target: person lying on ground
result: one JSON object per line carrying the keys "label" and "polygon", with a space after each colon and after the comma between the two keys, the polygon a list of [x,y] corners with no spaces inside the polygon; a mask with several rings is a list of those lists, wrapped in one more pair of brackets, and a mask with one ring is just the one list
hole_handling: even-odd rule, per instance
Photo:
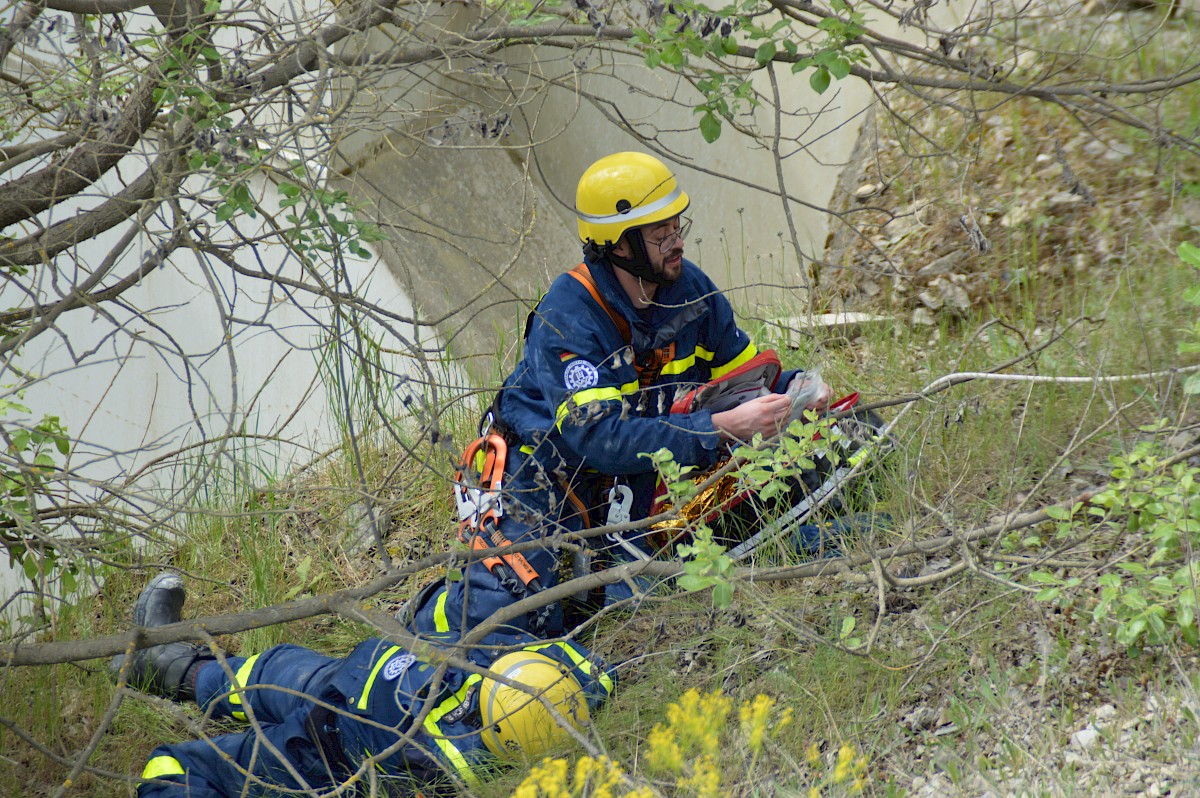
{"label": "person lying on ground", "polygon": [[[256,655],[217,657],[208,647],[180,642],[158,645],[114,658],[113,676],[153,694],[181,702],[193,701],[212,717],[249,722],[247,731],[159,746],[150,757],[137,792],[139,798],[233,798],[302,790],[327,791],[354,778],[361,784],[381,784],[380,793],[390,795],[459,794],[458,785],[473,785],[503,763],[535,758],[565,740],[567,722],[579,729],[614,690],[616,674],[587,649],[573,641],[547,642],[518,631],[489,633],[462,655],[468,662],[487,671],[485,675],[420,657],[376,637],[362,641],[345,657],[332,657],[294,645],[278,645]],[[141,592],[134,609],[134,624],[148,628],[179,622],[186,596],[182,578],[166,571],[154,577]],[[437,640],[450,652],[457,639],[445,635]]]}

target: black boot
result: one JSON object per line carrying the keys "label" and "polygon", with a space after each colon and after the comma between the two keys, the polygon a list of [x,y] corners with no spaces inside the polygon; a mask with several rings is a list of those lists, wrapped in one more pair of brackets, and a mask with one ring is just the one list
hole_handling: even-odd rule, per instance
{"label": "black boot", "polygon": [[[129,684],[152,694],[180,701],[194,700],[195,671],[202,664],[216,658],[207,648],[194,643],[172,642],[134,651],[126,667],[124,654],[114,657],[109,667],[115,678],[123,667],[127,668],[126,679]],[[186,594],[182,579],[176,574],[165,572],[154,577],[143,590],[135,604],[134,625],[151,628],[179,622]]]}

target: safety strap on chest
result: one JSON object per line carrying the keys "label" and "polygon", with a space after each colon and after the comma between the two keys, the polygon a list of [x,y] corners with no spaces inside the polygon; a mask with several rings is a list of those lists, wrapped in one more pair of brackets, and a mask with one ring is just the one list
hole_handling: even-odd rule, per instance
{"label": "safety strap on chest", "polygon": [[[664,366],[675,357],[675,344],[673,342],[666,346],[635,354],[634,366],[639,376],[639,385],[644,389],[658,381]],[[632,332],[627,320],[612,308],[599,292],[597,285],[586,263],[580,263],[568,273],[582,284],[597,303],[611,319],[626,345],[632,347]]]}

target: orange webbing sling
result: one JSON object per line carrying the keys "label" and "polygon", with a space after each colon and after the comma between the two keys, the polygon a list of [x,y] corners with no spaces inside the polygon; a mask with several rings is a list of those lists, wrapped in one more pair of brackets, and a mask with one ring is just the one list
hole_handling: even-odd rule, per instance
{"label": "orange webbing sling", "polygon": [[[641,353],[635,353],[635,368],[638,374],[640,387],[645,388],[657,381],[664,366],[674,358],[676,344],[672,341],[669,345]],[[586,263],[580,263],[568,273],[582,284],[610,318],[627,346],[632,346],[632,332],[626,319],[614,310],[601,295]]]}

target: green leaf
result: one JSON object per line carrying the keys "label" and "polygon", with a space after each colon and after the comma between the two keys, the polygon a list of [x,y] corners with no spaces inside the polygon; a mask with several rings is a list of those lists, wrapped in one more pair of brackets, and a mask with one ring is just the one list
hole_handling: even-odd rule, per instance
{"label": "green leaf", "polygon": [[31,433],[27,430],[22,429],[12,433],[10,437],[10,445],[12,450],[18,452],[22,452],[28,449],[30,444]]}
{"label": "green leaf", "polygon": [[755,52],[755,60],[760,67],[764,67],[772,60],[776,53],[776,45],[774,41],[767,41],[760,45]]}
{"label": "green leaf", "polygon": [[836,58],[829,63],[828,68],[833,77],[839,80],[843,79],[849,75],[851,70],[851,66],[849,62],[843,58]]}
{"label": "green leaf", "polygon": [[1071,511],[1063,506],[1054,505],[1047,508],[1045,512],[1051,519],[1063,521],[1068,520],[1071,516]]}
{"label": "green leaf", "polygon": [[828,88],[830,84],[830,74],[827,68],[823,67],[818,67],[810,76],[809,80],[811,88],[818,94],[823,94]]}
{"label": "green leaf", "polygon": [[714,585],[712,596],[713,603],[717,608],[722,609],[729,607],[732,601],[733,593],[733,586],[731,582],[725,581],[721,581]]}
{"label": "green leaf", "polygon": [[699,123],[699,128],[702,136],[707,143],[713,143],[720,137],[722,130],[722,125],[720,119],[710,112],[702,117]]}
{"label": "green leaf", "polygon": [[662,62],[662,55],[657,49],[651,49],[646,51],[644,58],[646,66],[650,69],[655,69],[659,67]]}
{"label": "green leaf", "polygon": [[678,577],[677,582],[680,588],[688,592],[695,592],[703,589],[711,585],[713,580],[707,577],[703,577],[695,574],[687,573]]}
{"label": "green leaf", "polygon": [[678,44],[670,43],[663,49],[661,56],[661,62],[671,66],[681,66],[684,62],[684,55]]}
{"label": "green leaf", "polygon": [[842,619],[840,634],[839,635],[840,639],[844,640],[850,636],[856,625],[856,619],[852,616],[848,616]]}
{"label": "green leaf", "polygon": [[1200,268],[1200,248],[1188,242],[1182,242],[1179,246],[1177,250],[1179,257],[1186,263]]}

